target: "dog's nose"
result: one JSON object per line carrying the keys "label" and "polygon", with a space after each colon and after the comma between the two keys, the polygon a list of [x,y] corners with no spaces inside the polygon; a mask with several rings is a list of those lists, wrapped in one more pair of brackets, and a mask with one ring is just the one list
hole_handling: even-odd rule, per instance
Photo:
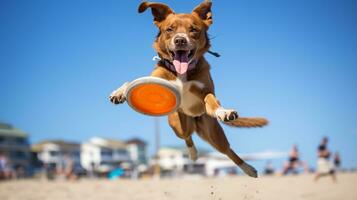
{"label": "dog's nose", "polygon": [[179,36],[175,38],[174,41],[175,45],[180,46],[186,45],[187,43],[187,41],[185,37]]}

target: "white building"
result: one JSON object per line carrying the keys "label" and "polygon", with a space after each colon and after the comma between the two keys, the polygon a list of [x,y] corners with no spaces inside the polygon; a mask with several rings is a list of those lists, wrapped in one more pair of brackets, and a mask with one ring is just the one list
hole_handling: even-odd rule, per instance
{"label": "white building", "polygon": [[[158,161],[154,160],[150,163],[154,166],[157,162],[160,167],[162,175],[167,175],[172,176],[186,174],[196,174],[204,176],[224,176],[228,175],[237,174],[240,170],[235,163],[231,160],[225,155],[218,152],[209,152],[202,150],[198,150],[199,155],[198,160],[194,162],[190,160],[186,146],[181,148],[169,147],[164,147],[159,150],[158,155]],[[286,156],[286,152],[274,151],[268,150],[268,151],[246,154],[241,154],[241,158],[246,161],[265,160],[279,158]]]}
{"label": "white building", "polygon": [[136,164],[146,164],[147,162],[147,145],[144,141],[137,138],[132,138],[134,139],[127,140],[126,143],[127,150],[132,161]]}
{"label": "white building", "polygon": [[209,176],[224,176],[228,174],[236,174],[237,172],[237,165],[225,155],[222,154],[218,152],[211,152],[201,157],[196,161],[194,165],[200,166],[200,171],[202,175]]}
{"label": "white building", "polygon": [[184,166],[192,162],[189,158],[186,148],[174,147],[164,147],[159,149],[158,156],[158,163],[161,169],[164,170],[171,171],[175,171],[179,172],[184,170]]}
{"label": "white building", "polygon": [[124,168],[126,167],[130,169],[131,159],[127,150],[127,146],[124,141],[110,139],[106,139],[97,137],[94,137],[83,143],[81,147],[81,163],[84,168],[89,171],[94,171],[103,173],[107,172],[120,165],[120,167]]}
{"label": "white building", "polygon": [[[153,158],[150,163],[151,167],[158,164],[160,168],[161,175],[164,176],[176,176],[186,174],[202,174],[201,170],[202,166],[196,165],[189,157],[189,155],[186,147],[164,147],[159,149],[157,158]],[[200,154],[205,154],[206,151],[202,150],[198,150]]]}
{"label": "white building", "polygon": [[31,150],[36,153],[39,160],[45,164],[57,168],[62,167],[63,163],[67,162],[65,161],[66,157],[69,157],[73,161],[75,166],[79,166],[80,164],[80,145],[79,143],[71,142],[60,140],[46,140],[48,141],[43,141],[39,143],[32,145]]}
{"label": "white building", "polygon": [[215,176],[220,175],[233,174],[237,173],[237,168],[236,164],[224,155],[214,152],[209,153],[204,150],[198,150],[199,156],[198,160],[194,162],[189,158],[189,155],[186,147],[164,147],[159,150],[158,155],[158,160],[152,160],[151,165],[159,164],[161,171],[162,176],[174,176],[186,174],[195,174],[205,176]]}

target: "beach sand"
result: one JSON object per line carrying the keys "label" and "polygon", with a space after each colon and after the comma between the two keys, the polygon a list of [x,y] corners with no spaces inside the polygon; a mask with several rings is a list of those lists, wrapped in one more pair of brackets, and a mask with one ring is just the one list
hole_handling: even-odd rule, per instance
{"label": "beach sand", "polygon": [[330,200],[357,200],[357,173],[349,174],[338,174],[338,183],[333,183],[330,177],[324,177],[320,179],[318,183],[313,182],[313,175],[261,177],[257,179],[250,178],[246,176],[239,176],[223,178],[189,178],[158,180],[117,180],[113,181],[105,180],[91,180],[85,179],[73,182],[59,181],[49,181],[36,179],[0,182],[0,199],[3,200],[166,200],[170,199],[179,200],[281,200],[309,199]]}

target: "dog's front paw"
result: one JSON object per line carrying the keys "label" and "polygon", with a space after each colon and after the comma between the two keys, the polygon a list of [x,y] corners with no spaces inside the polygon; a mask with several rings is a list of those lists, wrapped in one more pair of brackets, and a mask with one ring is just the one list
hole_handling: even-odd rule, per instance
{"label": "dog's front paw", "polygon": [[230,109],[218,108],[215,113],[217,118],[222,121],[227,122],[236,120],[239,117],[237,112],[234,110]]}
{"label": "dog's front paw", "polygon": [[123,89],[119,88],[118,90],[113,91],[109,98],[112,103],[116,104],[120,104],[125,102],[126,100],[125,93]]}
{"label": "dog's front paw", "polygon": [[127,88],[129,84],[129,82],[125,82],[127,83],[124,83],[121,87],[114,91],[113,91],[109,97],[110,101],[115,104],[120,104],[125,102],[126,101],[126,97],[125,95]]}

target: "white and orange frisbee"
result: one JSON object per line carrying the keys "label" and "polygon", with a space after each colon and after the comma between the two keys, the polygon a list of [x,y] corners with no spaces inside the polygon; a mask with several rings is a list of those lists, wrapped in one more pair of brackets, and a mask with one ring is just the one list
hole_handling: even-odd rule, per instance
{"label": "white and orange frisbee", "polygon": [[158,116],[167,115],[175,111],[179,107],[180,103],[180,94],[179,90],[175,85],[168,81],[164,79],[155,77],[142,77],[131,82],[127,90],[126,95],[128,104],[136,111],[143,114],[154,116]]}

